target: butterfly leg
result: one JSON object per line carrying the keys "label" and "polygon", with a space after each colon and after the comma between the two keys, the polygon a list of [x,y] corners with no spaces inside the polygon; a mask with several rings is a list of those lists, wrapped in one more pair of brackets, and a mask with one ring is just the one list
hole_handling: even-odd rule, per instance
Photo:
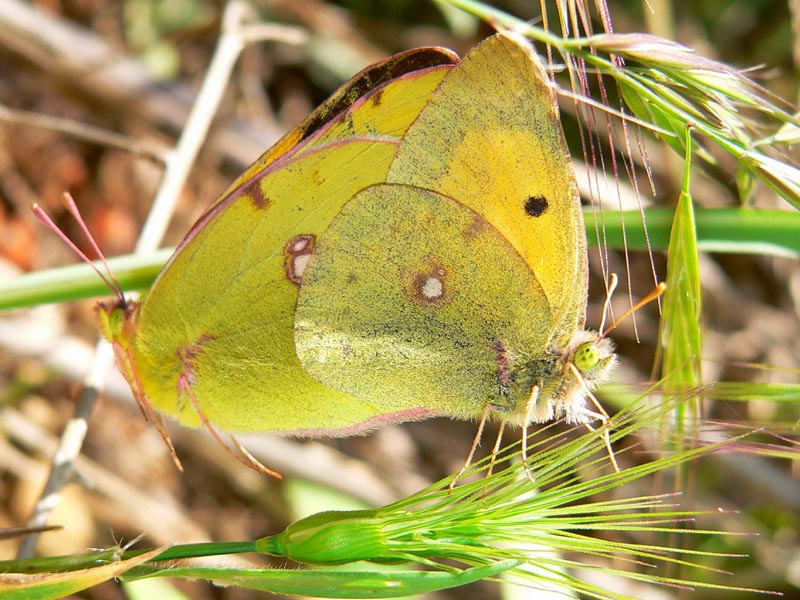
{"label": "butterfly leg", "polygon": [[471,464],[478,446],[479,446],[488,416],[491,409],[491,404],[487,404],[484,409],[479,422],[478,428],[469,452],[464,464],[448,486],[448,489],[451,493],[457,482],[466,471]]}
{"label": "butterfly leg", "polygon": [[503,437],[505,423],[501,421],[499,428],[497,437],[491,453],[491,458],[489,466],[486,475],[487,478],[492,474],[493,470],[496,460],[497,455],[499,452]]}
{"label": "butterfly leg", "polygon": [[[138,374],[135,369],[131,369],[127,378],[131,384],[131,388],[137,405],[145,420],[153,424],[167,447],[174,463],[176,467],[179,471],[183,472],[183,467],[168,433],[163,416],[154,412],[148,400]],[[130,355],[130,351],[122,347],[118,342],[112,342],[112,347],[117,359],[117,365],[133,365],[133,359]]]}
{"label": "butterfly leg", "polygon": [[185,373],[179,377],[178,384],[178,393],[181,394],[185,393],[190,400],[203,425],[209,432],[215,440],[239,462],[247,467],[256,471],[279,479],[283,478],[281,474],[268,468],[243,447],[239,441],[232,437],[234,449],[222,437],[216,429],[207,419],[199,405],[195,397],[188,377]]}
{"label": "butterfly leg", "polygon": [[[607,412],[606,412],[593,393],[589,392],[588,396],[600,413],[596,415],[598,420],[602,422],[603,432],[603,438],[608,454],[611,463],[615,471],[619,474],[620,470],[611,443],[609,429],[611,420]],[[595,429],[589,426],[590,431]]]}
{"label": "butterfly leg", "polygon": [[534,385],[531,391],[531,394],[527,403],[522,429],[521,448],[521,456],[524,470],[529,480],[535,484],[535,479],[528,463],[528,425],[538,402],[540,389],[538,385]]}
{"label": "butterfly leg", "polygon": [[[603,423],[603,431],[602,435],[608,454],[611,463],[615,471],[619,474],[620,470],[611,444],[609,430],[611,419],[596,397],[589,388],[580,372],[574,364],[569,363],[568,366],[574,375],[581,383],[588,397],[597,410],[597,412],[584,409],[582,414],[587,417],[590,417]],[[591,431],[597,431],[587,421],[583,424]]]}
{"label": "butterfly leg", "polygon": [[[596,415],[597,419],[598,420],[603,422],[602,429],[602,435],[610,461],[615,472],[619,473],[620,469],[616,460],[615,454],[611,445],[609,430],[609,419],[595,413],[590,413]],[[588,423],[584,423],[584,426],[590,431],[597,432],[597,429]]]}

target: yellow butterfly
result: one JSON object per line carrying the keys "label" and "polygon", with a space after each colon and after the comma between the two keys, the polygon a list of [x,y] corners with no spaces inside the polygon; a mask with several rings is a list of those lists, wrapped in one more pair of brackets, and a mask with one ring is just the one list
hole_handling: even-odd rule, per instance
{"label": "yellow butterfly", "polygon": [[440,49],[419,49],[419,63],[387,73],[384,62],[371,71],[383,76],[379,83],[350,84],[250,168],[193,227],[141,303],[102,304],[99,314],[104,334],[115,346],[120,365],[139,401],[192,426],[205,425],[233,432],[273,431],[300,436],[343,436],[366,432],[383,424],[442,415],[460,419],[495,419],[520,426],[562,417],[571,423],[586,422],[598,416],[585,405],[586,394],[607,374],[614,361],[612,342],[584,328],[587,289],[586,240],[579,198],[553,92],[540,61],[526,40],[502,33],[485,40],[459,61]]}

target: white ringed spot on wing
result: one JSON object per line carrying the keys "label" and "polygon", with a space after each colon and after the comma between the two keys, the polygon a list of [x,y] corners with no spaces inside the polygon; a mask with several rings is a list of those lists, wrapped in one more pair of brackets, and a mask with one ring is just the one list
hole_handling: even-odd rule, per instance
{"label": "white ringed spot on wing", "polygon": [[311,255],[314,250],[316,242],[316,237],[311,234],[300,234],[290,239],[287,243],[284,249],[285,261],[284,260],[285,271],[288,279],[298,286],[301,283],[303,274],[308,264]]}
{"label": "white ringed spot on wing", "polygon": [[405,295],[416,304],[431,307],[438,307],[447,304],[451,299],[451,292],[448,281],[449,273],[447,268],[439,261],[435,259],[427,259],[419,268],[407,270],[402,276]]}

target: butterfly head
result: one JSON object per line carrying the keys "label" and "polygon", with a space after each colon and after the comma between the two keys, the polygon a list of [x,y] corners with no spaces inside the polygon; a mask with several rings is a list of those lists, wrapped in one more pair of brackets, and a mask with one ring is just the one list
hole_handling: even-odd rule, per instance
{"label": "butterfly head", "polygon": [[595,389],[598,385],[606,381],[616,362],[615,348],[612,341],[592,330],[583,330],[575,334],[562,358],[572,364],[580,374],[586,386],[591,390]]}
{"label": "butterfly head", "polygon": [[580,330],[575,333],[569,343],[559,352],[560,376],[550,399],[551,414],[557,418],[563,416],[568,423],[586,423],[597,419],[597,414],[587,407],[587,398],[597,387],[608,379],[616,363],[616,356],[613,341],[593,330]]}
{"label": "butterfly head", "polygon": [[102,336],[113,344],[128,347],[135,331],[135,323],[140,303],[127,301],[123,298],[109,303],[99,301],[95,308]]}
{"label": "butterfly head", "polygon": [[531,377],[527,378],[533,389],[526,394],[530,399],[522,412],[522,403],[518,404],[517,416],[520,426],[532,422],[541,423],[556,419],[563,418],[570,424],[592,422],[598,415],[587,406],[587,399],[596,387],[607,380],[616,362],[613,342],[596,331],[579,329],[562,348],[551,348],[548,359],[529,363]]}

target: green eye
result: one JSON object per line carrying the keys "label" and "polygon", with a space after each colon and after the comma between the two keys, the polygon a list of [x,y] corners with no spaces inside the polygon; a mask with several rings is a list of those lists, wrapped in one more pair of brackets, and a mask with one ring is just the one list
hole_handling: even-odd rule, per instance
{"label": "green eye", "polygon": [[102,303],[97,304],[96,313],[99,321],[102,334],[108,341],[113,342],[117,340],[120,336],[124,325],[125,316],[124,309],[118,306],[111,307]]}
{"label": "green eye", "polygon": [[124,319],[124,313],[123,308],[117,307],[110,313],[109,318],[109,326],[112,333],[116,338],[121,332],[123,327]]}
{"label": "green eye", "polygon": [[578,347],[574,356],[574,364],[580,371],[585,372],[589,371],[598,365],[601,359],[599,347],[593,342],[585,342]]}

